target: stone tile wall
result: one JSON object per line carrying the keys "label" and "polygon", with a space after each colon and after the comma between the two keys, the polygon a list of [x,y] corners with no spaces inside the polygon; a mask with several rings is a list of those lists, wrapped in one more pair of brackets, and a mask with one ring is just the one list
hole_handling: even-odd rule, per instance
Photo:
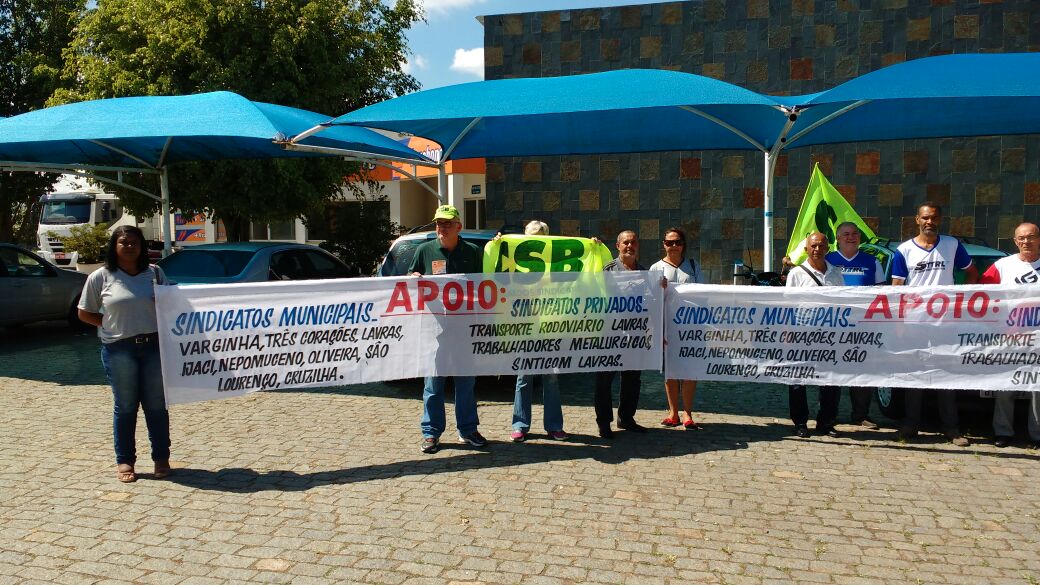
{"label": "stone tile wall", "polygon": [[[892,63],[936,54],[991,51],[1019,52],[1040,50],[1040,2],[1025,0],[731,0],[706,0],[605,8],[489,16],[485,18],[485,78],[563,76],[630,67],[673,69],[719,78],[757,91],[780,95],[816,92]],[[556,233],[594,235],[611,242],[619,229],[636,229],[640,234],[644,264],[660,258],[660,232],[673,224],[685,227],[710,282],[725,282],[735,258],[762,265],[762,156],[759,152],[671,152],[627,155],[503,158],[488,159],[488,219],[492,225],[542,218]],[[862,143],[791,150],[778,161],[775,186],[776,248],[781,256],[813,166],[817,164],[879,234],[899,240],[915,233],[913,217],[917,204],[929,198],[946,205],[946,230],[955,235],[977,237],[1011,252],[1010,235],[1019,220],[1040,221],[1040,136],[1011,136]]]}

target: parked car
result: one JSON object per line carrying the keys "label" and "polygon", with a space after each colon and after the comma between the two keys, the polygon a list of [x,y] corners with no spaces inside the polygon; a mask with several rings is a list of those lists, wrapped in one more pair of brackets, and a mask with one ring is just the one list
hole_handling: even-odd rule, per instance
{"label": "parked car", "polygon": [[198,284],[260,282],[275,280],[299,280],[345,278],[358,276],[358,271],[352,269],[336,257],[316,246],[304,244],[276,242],[234,242],[236,243],[204,244],[184,248],[157,262],[172,284]]}
{"label": "parked car", "polygon": [[[401,236],[394,241],[379,267],[377,271],[377,276],[402,276],[406,274],[411,264],[415,254],[415,249],[421,244],[436,238],[436,231],[416,231]],[[498,232],[494,230],[462,230],[460,237],[464,240],[474,244],[483,249],[487,242],[491,241]],[[511,231],[503,233],[514,233]]]}
{"label": "parked car", "polygon": [[35,253],[14,244],[0,243],[0,295],[5,300],[0,305],[0,326],[11,326],[46,320],[66,320],[72,325],[78,327],[82,325],[78,318],[77,306],[87,275],[82,273],[60,269]]}
{"label": "parked car", "polygon": [[[963,245],[971,257],[980,275],[984,272],[997,260],[1007,255],[1007,253],[988,247],[984,241],[961,238]],[[880,387],[876,389],[877,400],[882,414],[891,419],[896,420],[902,419],[906,410],[902,390],[898,388]],[[885,270],[886,282],[891,282],[892,259],[900,242],[896,242],[884,239],[879,239],[872,243],[861,245],[861,249],[877,257]],[[993,393],[989,391],[965,391],[958,392],[958,400],[964,410],[978,411],[992,408]],[[954,276],[956,284],[963,284],[965,277],[964,270],[956,269]],[[935,408],[928,407],[923,412],[935,412]],[[1028,393],[1019,393],[1024,397],[1028,397]]]}

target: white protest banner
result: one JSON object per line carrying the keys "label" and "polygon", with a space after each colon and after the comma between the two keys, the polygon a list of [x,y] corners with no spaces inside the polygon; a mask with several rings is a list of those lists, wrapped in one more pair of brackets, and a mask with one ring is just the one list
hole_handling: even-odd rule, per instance
{"label": "white protest banner", "polygon": [[[497,286],[498,304],[493,311],[479,312],[461,320],[436,301],[424,322],[423,337],[438,347],[435,358],[437,375],[479,375],[557,373],[620,370],[660,369],[662,340],[661,327],[664,291],[647,272],[573,273],[498,273],[483,276]],[[400,313],[395,306],[392,314]]]}
{"label": "white protest banner", "polygon": [[420,376],[419,354],[422,342],[401,323],[382,321],[379,316],[389,296],[386,284],[393,286],[395,280],[355,279],[296,282],[281,281],[253,284],[157,286],[155,292],[161,357],[167,404],[176,404],[236,396],[259,390],[311,386],[327,386]]}
{"label": "white protest banner", "polygon": [[943,389],[1040,390],[1040,300],[1034,288],[1015,286],[871,287],[826,287],[788,288],[682,285],[667,291],[665,315],[666,344],[665,375],[671,379],[738,381],[822,385],[881,386]]}
{"label": "white protest banner", "polygon": [[264,389],[331,386],[433,375],[446,376],[583,372],[603,370],[661,369],[663,290],[646,272],[604,272],[600,273],[484,274],[261,283],[257,284],[162,286],[155,288],[166,403],[175,404],[229,397]]}

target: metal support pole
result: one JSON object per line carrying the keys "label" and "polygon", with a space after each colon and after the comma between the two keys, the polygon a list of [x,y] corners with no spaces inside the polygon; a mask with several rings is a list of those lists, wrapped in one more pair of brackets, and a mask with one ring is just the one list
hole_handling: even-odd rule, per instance
{"label": "metal support pole", "polygon": [[764,157],[764,217],[763,272],[773,272],[774,216],[773,182],[776,163],[787,141],[787,135],[799,117],[799,113],[795,110],[786,110],[788,118],[777,139],[771,148],[763,151]]}
{"label": "metal support pole", "polygon": [[768,150],[764,153],[764,214],[763,271],[768,272],[772,271],[773,263],[773,244],[774,236],[773,213],[773,172],[775,165],[776,159]]}
{"label": "metal support pole", "polygon": [[172,237],[170,200],[168,182],[168,172],[166,167],[162,167],[160,177],[160,192],[162,203],[162,221],[163,243],[163,257],[169,256],[172,252]]}
{"label": "metal support pole", "polygon": [[446,204],[448,196],[448,190],[447,177],[444,164],[440,164],[438,167],[438,196],[441,205]]}

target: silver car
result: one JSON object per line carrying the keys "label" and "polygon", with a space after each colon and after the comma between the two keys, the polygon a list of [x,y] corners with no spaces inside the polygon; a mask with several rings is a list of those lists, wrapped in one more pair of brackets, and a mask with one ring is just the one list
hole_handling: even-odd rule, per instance
{"label": "silver car", "polygon": [[281,242],[233,242],[187,246],[156,263],[162,269],[171,284],[205,284],[255,282],[262,282],[270,280],[299,280],[345,278],[358,276],[357,272],[323,249],[312,245]]}
{"label": "silver car", "polygon": [[0,242],[0,326],[9,326],[48,320],[67,320],[74,326],[81,326],[77,313],[77,305],[82,289],[87,278],[86,274],[58,268],[38,255],[19,246]]}

